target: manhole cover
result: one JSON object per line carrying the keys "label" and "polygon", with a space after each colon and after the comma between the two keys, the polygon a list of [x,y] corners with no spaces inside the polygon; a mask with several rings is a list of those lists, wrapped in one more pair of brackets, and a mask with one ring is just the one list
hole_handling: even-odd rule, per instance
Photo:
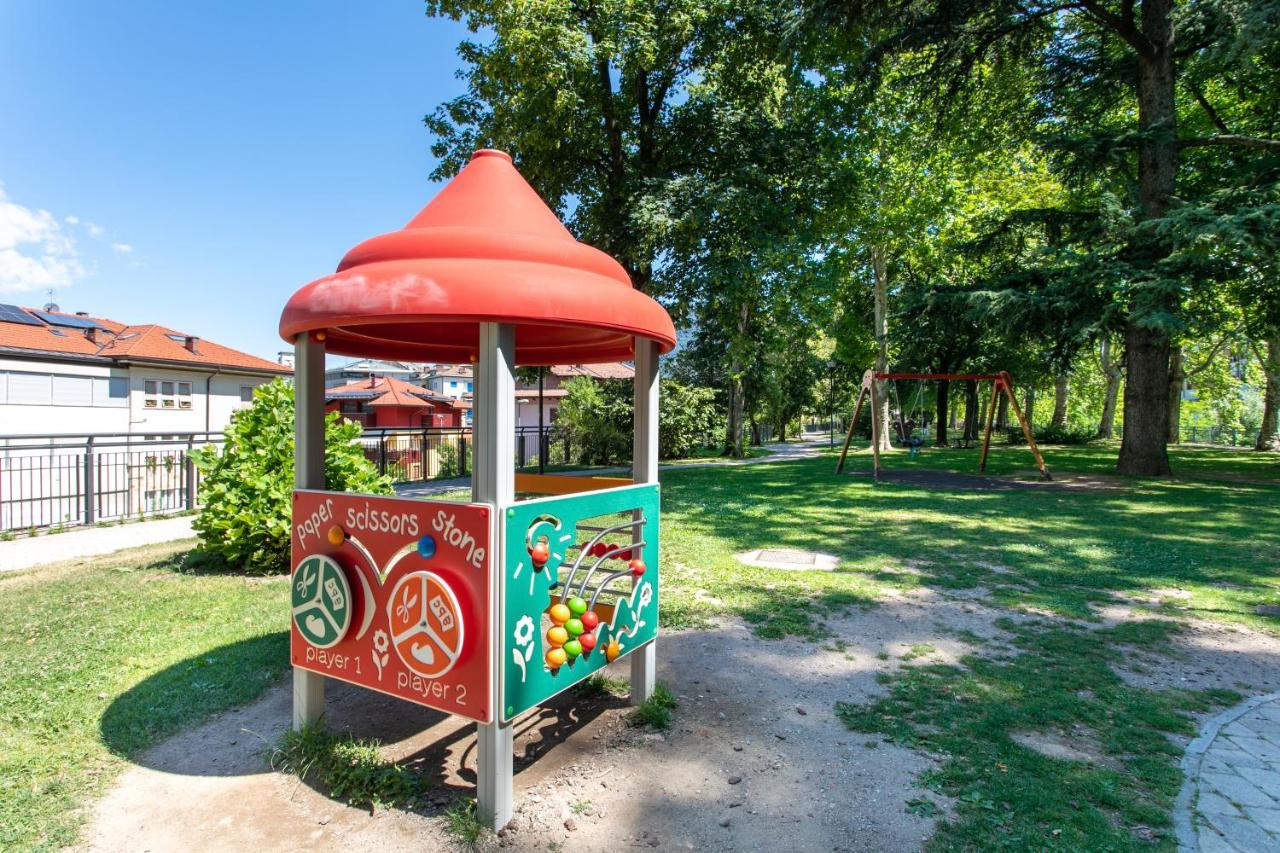
{"label": "manhole cover", "polygon": [[809,570],[830,571],[836,568],[839,561],[837,557],[833,555],[794,549],[765,548],[740,553],[735,556],[742,563],[753,566],[789,570]]}
{"label": "manhole cover", "polygon": [[812,552],[793,550],[765,549],[758,552],[758,559],[762,561],[781,562],[791,564],[811,566],[815,564],[818,555]]}

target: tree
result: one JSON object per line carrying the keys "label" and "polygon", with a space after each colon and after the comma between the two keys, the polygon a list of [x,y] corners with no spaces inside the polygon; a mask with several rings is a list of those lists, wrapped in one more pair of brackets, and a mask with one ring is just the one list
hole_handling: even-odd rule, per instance
{"label": "tree", "polygon": [[[1070,3],[1011,0],[969,0],[923,3],[913,0],[819,0],[811,8],[815,21],[842,24],[850,51],[869,72],[880,70],[889,55],[917,54],[928,58],[928,76],[939,83],[939,110],[963,111],[973,93],[983,87],[992,67],[1011,62],[1045,69],[1039,93],[1022,108],[1042,117],[1041,137],[1063,174],[1095,181],[1104,173],[1131,216],[1107,271],[1107,284],[1124,310],[1126,428],[1117,467],[1122,473],[1156,475],[1170,473],[1166,449],[1170,336],[1181,327],[1185,290],[1205,281],[1204,271],[1188,264],[1186,214],[1198,204],[1178,195],[1178,180],[1193,152],[1227,150],[1239,160],[1270,159],[1280,145],[1274,138],[1276,39],[1273,4],[1262,2],[1240,4],[1203,0],[1176,14],[1172,0],[1082,0]],[[1250,99],[1272,107],[1252,115],[1251,128],[1266,132],[1256,135],[1220,125],[1210,134],[1178,135],[1180,112],[1218,113],[1203,91],[1177,87],[1179,69],[1212,79],[1225,88],[1237,70],[1247,77],[1270,75],[1271,84],[1251,91]]]}
{"label": "tree", "polygon": [[687,118],[691,106],[682,99],[690,83],[702,72],[708,54],[717,50],[733,4],[700,0],[664,0],[654,3],[553,2],[531,5],[489,0],[427,0],[427,14],[463,21],[472,33],[485,34],[458,46],[468,91],[432,111],[423,121],[436,138],[431,148],[441,162],[433,176],[438,179],[454,175],[478,147],[508,148],[522,174],[567,222],[574,235],[619,259],[638,289],[650,290],[658,246],[635,215],[649,193],[681,167],[699,156],[700,140]]}
{"label": "tree", "polygon": [[[234,413],[221,452],[213,444],[190,453],[201,476],[202,505],[192,525],[201,538],[201,551],[227,567],[261,575],[288,571],[291,534],[292,493],[294,486],[294,386],[279,379],[255,389],[252,406]],[[376,466],[366,458],[358,441],[362,427],[333,411],[325,419],[325,489],[375,494],[392,494],[390,480],[378,474]]]}

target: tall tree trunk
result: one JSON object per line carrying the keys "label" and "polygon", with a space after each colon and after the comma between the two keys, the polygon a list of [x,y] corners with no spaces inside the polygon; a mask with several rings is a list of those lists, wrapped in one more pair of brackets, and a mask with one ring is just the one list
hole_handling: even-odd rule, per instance
{"label": "tall tree trunk", "polygon": [[745,456],[743,444],[743,428],[745,409],[745,397],[742,378],[746,371],[746,357],[743,349],[751,317],[751,305],[745,303],[739,307],[736,325],[736,334],[730,344],[728,419],[726,430],[725,445],[722,455],[740,458]]}
{"label": "tall tree trunk", "polygon": [[1067,425],[1069,386],[1069,377],[1065,372],[1054,377],[1054,408],[1050,425],[1053,429],[1064,430]]}
{"label": "tall tree trunk", "polygon": [[1006,432],[1009,424],[1008,415],[1008,398],[1006,394],[1002,393],[998,395],[998,405],[995,420],[995,430],[1000,433]]}
{"label": "tall tree trunk", "polygon": [[1263,414],[1261,427],[1255,449],[1261,451],[1280,451],[1280,383],[1280,329],[1273,329],[1267,338],[1265,353],[1258,350],[1258,355],[1262,363],[1265,379]]}
{"label": "tall tree trunk", "polygon": [[1035,426],[1034,415],[1034,409],[1036,400],[1036,396],[1034,386],[1028,385],[1026,389],[1024,404],[1023,409],[1026,421],[1033,431]]}
{"label": "tall tree trunk", "polygon": [[964,439],[967,443],[976,441],[978,434],[978,385],[976,380],[965,380],[965,407]]}
{"label": "tall tree trunk", "polygon": [[1178,344],[1170,346],[1167,406],[1167,441],[1171,444],[1178,444],[1180,440],[1180,413],[1183,389],[1187,376],[1185,370],[1182,349]]}
{"label": "tall tree trunk", "polygon": [[728,420],[726,429],[724,450],[721,455],[739,458],[744,456],[742,437],[742,430],[744,410],[744,398],[741,379],[735,375],[729,381]]}
{"label": "tall tree trunk", "polygon": [[949,411],[949,402],[948,398],[949,384],[947,380],[938,380],[936,400],[936,410],[937,420],[935,442],[936,447],[946,447],[948,443],[947,430],[947,423]]}
{"label": "tall tree trunk", "polygon": [[[875,244],[870,248],[873,276],[874,330],[876,350],[874,370],[879,373],[888,372],[887,292],[887,271],[883,247]],[[879,420],[880,450],[887,450],[891,447],[890,440],[890,417],[886,381],[876,380],[878,405],[877,410],[871,414]]]}
{"label": "tall tree trunk", "polygon": [[[1138,143],[1138,193],[1142,220],[1149,221],[1165,216],[1174,194],[1177,157],[1176,132],[1173,0],[1141,0],[1141,34],[1147,44],[1138,54],[1138,106],[1140,137]],[[1170,297],[1139,292],[1128,305],[1130,314],[1125,331],[1126,382],[1124,391],[1125,427],[1117,467],[1118,473],[1145,476],[1165,476],[1171,474],[1166,444],[1168,433],[1168,401],[1169,337],[1166,331],[1144,324],[1144,317],[1177,310]],[[1152,242],[1147,253],[1151,262],[1167,254],[1168,248],[1153,241],[1160,238],[1146,237]]]}
{"label": "tall tree trunk", "polygon": [[1099,363],[1106,380],[1102,412],[1097,433],[1097,438],[1112,439],[1114,432],[1114,424],[1122,371],[1119,361],[1112,359],[1110,352],[1111,342],[1109,334],[1100,342]]}
{"label": "tall tree trunk", "polygon": [[760,425],[753,413],[749,419],[751,438],[751,445],[757,447],[762,444]]}

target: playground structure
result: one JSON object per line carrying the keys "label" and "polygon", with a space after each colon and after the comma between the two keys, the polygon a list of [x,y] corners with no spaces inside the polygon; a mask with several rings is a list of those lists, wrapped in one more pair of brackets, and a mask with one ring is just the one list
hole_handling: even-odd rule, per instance
{"label": "playground structure", "polygon": [[892,380],[992,381],[992,392],[986,414],[979,465],[979,472],[985,472],[998,397],[999,393],[1004,393],[1019,422],[1043,480],[1052,480],[1031,429],[1012,391],[1012,379],[1007,371],[991,374],[898,373],[867,370],[864,374],[856,401],[854,413],[847,429],[836,470],[836,474],[843,473],[851,440],[864,403],[869,399],[871,412],[873,475],[879,481],[881,470],[881,429],[880,418],[876,416],[880,405],[878,381]]}
{"label": "playground structure", "polygon": [[[576,241],[501,152],[483,149],[403,230],[368,239],[349,252],[334,273],[303,287],[287,303],[280,322],[280,334],[295,347],[296,424],[292,599],[293,727],[302,728],[323,716],[325,678],[335,678],[477,721],[477,812],[486,824],[500,829],[513,814],[513,719],[625,655],[631,658],[631,702],[644,702],[654,690],[659,583],[658,404],[658,356],[675,346],[675,328],[662,306],[633,288],[623,267],[604,253]],[[324,361],[326,352],[373,358],[475,364],[473,479],[469,504],[324,492]],[[515,474],[514,367],[622,361],[635,361],[632,478]]]}

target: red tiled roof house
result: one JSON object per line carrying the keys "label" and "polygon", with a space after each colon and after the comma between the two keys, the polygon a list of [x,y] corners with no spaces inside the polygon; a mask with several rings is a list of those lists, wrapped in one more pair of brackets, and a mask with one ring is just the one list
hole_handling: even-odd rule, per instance
{"label": "red tiled roof house", "polygon": [[372,376],[346,385],[326,389],[326,411],[336,411],[368,428],[393,427],[457,427],[462,425],[462,411],[451,398],[430,391],[397,378]]}
{"label": "red tiled roof house", "polygon": [[0,435],[101,433],[154,436],[223,431],[235,410],[250,403],[254,388],[275,378],[292,375],[292,368],[187,333],[153,324],[129,325],[102,317],[0,304]]}

